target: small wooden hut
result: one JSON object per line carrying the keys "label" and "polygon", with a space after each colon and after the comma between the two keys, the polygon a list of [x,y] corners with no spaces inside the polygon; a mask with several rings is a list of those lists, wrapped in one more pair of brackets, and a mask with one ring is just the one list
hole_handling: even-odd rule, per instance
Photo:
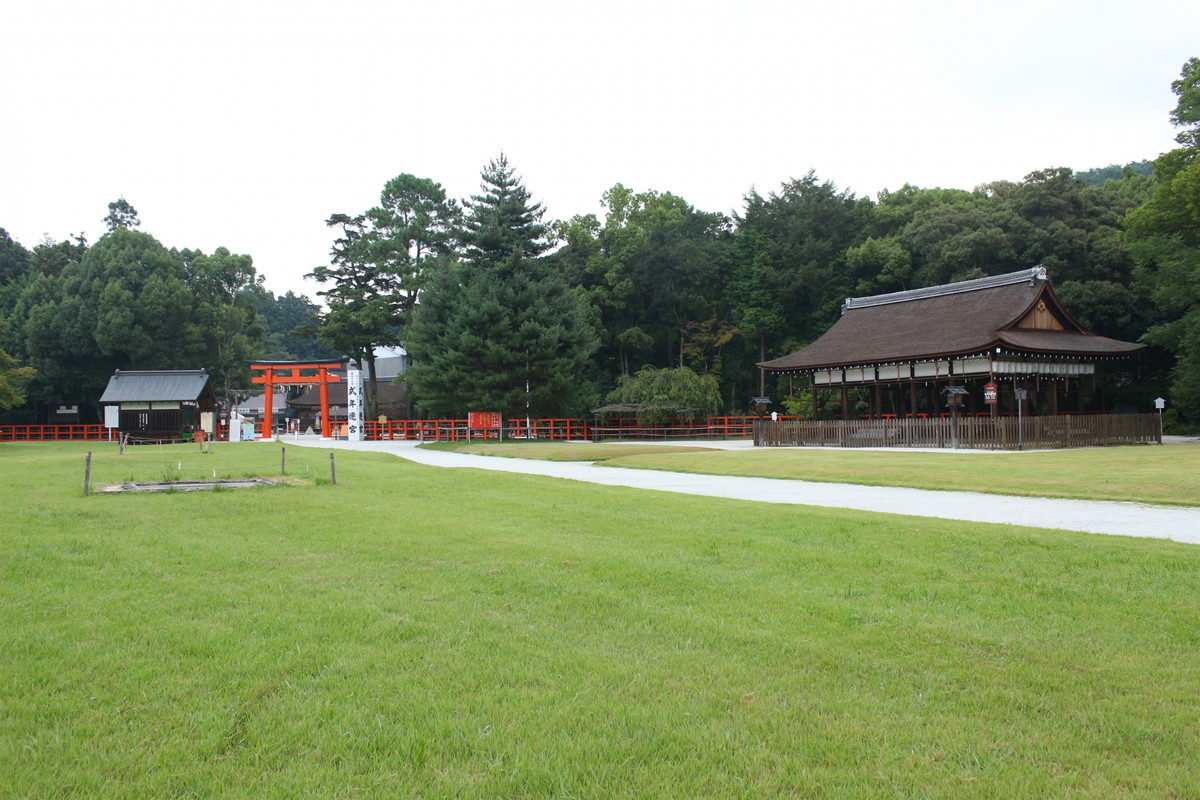
{"label": "small wooden hut", "polygon": [[214,432],[216,400],[210,376],[202,370],[115,371],[99,401],[105,408],[106,426],[119,428],[122,433],[137,438],[160,440],[191,440],[199,429],[212,436]]}

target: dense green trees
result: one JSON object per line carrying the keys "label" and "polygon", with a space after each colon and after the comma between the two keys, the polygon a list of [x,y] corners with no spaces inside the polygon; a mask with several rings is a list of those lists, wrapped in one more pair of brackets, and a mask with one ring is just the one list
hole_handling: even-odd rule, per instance
{"label": "dense green trees", "polygon": [[[341,230],[331,252],[331,266],[318,266],[307,276],[331,287],[317,293],[326,299],[327,309],[319,315],[318,337],[333,348],[366,364],[371,384],[376,382],[374,351],[377,347],[397,345],[404,339],[404,329],[432,268],[450,257],[460,210],[437,182],[403,173],[389,181],[381,192],[380,204],[357,216],[334,214],[326,223]],[[370,417],[376,416],[375,395],[371,394]]]}
{"label": "dense green trees", "polygon": [[31,365],[39,371],[30,393],[44,402],[94,404],[115,369],[151,369],[172,367],[178,360],[201,357],[201,333],[191,314],[193,300],[182,264],[151,235],[119,226],[88,249],[79,262],[68,264],[58,278],[37,274],[25,289],[19,304],[25,308],[24,349]]}
{"label": "dense green trees", "polygon": [[262,347],[257,357],[266,360],[298,360],[302,361],[333,360],[339,358],[342,354],[317,339],[317,325],[321,307],[304,295],[298,295],[290,290],[278,296],[261,287],[255,294],[257,317],[263,327]]}
{"label": "dense green trees", "polygon": [[226,389],[243,381],[240,364],[248,358],[355,356],[369,364],[376,345],[404,344],[413,358],[412,387],[423,413],[458,416],[471,409],[538,415],[579,415],[616,388],[632,386],[638,376],[682,370],[716,387],[722,412],[746,412],[751,397],[766,394],[782,402],[791,387],[766,383],[754,363],[782,355],[816,338],[835,322],[844,298],[910,289],[1045,264],[1068,308],[1096,333],[1154,345],[1117,380],[1137,406],[1164,392],[1177,424],[1200,427],[1200,100],[1200,59],[1190,59],[1174,84],[1179,147],[1155,160],[1076,173],[1060,167],[1033,170],[1020,181],[996,181],[968,190],[906,186],[862,199],[809,172],[764,194],[751,190],[733,219],[696,208],[675,193],[614,185],[601,198],[604,211],[549,223],[503,155],[484,169],[481,193],[459,205],[436,182],[404,173],[386,182],[377,205],[358,215],[334,214],[328,224],[337,231],[329,265],[313,269],[325,307],[290,292],[277,297],[264,290],[248,255],[167,249],[141,230],[136,210],[122,198],[109,206],[106,235],[92,247],[81,237],[24,248],[0,228],[0,345],[17,363],[38,369],[26,392],[34,405],[59,399],[87,403],[114,367],[206,366]]}
{"label": "dense green trees", "polygon": [[31,367],[18,365],[16,361],[4,350],[0,349],[0,410],[7,410],[25,403],[25,387],[35,374],[35,370]]}
{"label": "dense green trees", "polygon": [[[219,392],[228,397],[231,387],[248,383],[245,361],[259,353],[261,331],[256,322],[255,298],[258,282],[250,257],[219,248],[211,256],[195,250],[169,250],[149,234],[138,230],[137,211],[123,198],[109,206],[108,232],[91,247],[81,238],[65,242],[43,241],[24,259],[9,259],[20,267],[0,282],[0,346],[36,370],[25,394],[35,409],[55,404],[79,404],[85,422],[99,421],[98,398],[114,369],[204,368],[215,376]],[[33,413],[18,415],[25,421],[44,421],[44,412]]]}
{"label": "dense green trees", "polygon": [[247,361],[259,355],[264,329],[257,319],[256,291],[259,281],[250,256],[232,254],[227,248],[219,247],[210,256],[199,251],[183,250],[172,254],[184,264],[186,280],[194,297],[199,301],[193,308],[196,324],[203,338],[204,364],[212,376],[219,397],[229,400],[235,387],[246,387],[251,384]]}
{"label": "dense green trees", "polygon": [[590,400],[586,370],[597,341],[583,296],[542,256],[551,246],[548,227],[541,222],[543,212],[502,155],[482,170],[482,193],[468,200],[461,235],[463,248],[461,260],[436,271],[413,315],[404,340],[412,359],[409,379],[418,407],[431,414],[461,414],[469,410],[499,411],[507,415],[545,417],[577,414]]}
{"label": "dense green trees", "polygon": [[602,227],[593,216],[577,217],[557,227],[568,246],[555,256],[559,267],[570,280],[584,289],[599,318],[602,339],[598,360],[607,375],[628,375],[644,364],[665,367],[679,366],[690,360],[712,360],[704,330],[726,325],[720,296],[712,290],[723,283],[728,260],[729,221],[721,215],[698,211],[677,195],[652,191],[636,193],[617,183],[601,199],[608,212]]}
{"label": "dense green trees", "polygon": [[1200,426],[1200,59],[1192,58],[1184,66],[1180,78],[1171,85],[1179,100],[1170,120],[1181,129],[1176,137],[1182,147],[1165,154],[1157,161],[1152,195],[1146,203],[1133,210],[1126,217],[1127,239],[1138,264],[1140,281],[1150,292],[1156,317],[1145,337],[1172,355],[1170,392],[1173,405],[1171,417],[1186,426]]}

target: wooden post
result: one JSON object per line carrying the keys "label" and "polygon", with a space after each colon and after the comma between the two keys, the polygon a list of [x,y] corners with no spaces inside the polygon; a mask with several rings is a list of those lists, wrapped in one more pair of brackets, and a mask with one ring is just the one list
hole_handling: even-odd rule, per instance
{"label": "wooden post", "polygon": [[90,496],[90,476],[92,453],[90,450],[87,454],[85,464],[85,479],[84,484],[85,496]]}
{"label": "wooden post", "polygon": [[286,475],[286,447],[281,447],[281,475]]}
{"label": "wooden post", "polygon": [[334,436],[329,415],[329,399],[328,390],[329,376],[327,368],[321,367],[318,373],[320,381],[319,388],[320,411],[321,417],[321,434],[323,438],[331,438]]}
{"label": "wooden post", "polygon": [[332,484],[336,486],[337,482],[336,480],[335,457],[334,453],[330,453],[330,458],[331,480]]}
{"label": "wooden post", "polygon": [[265,422],[263,434],[263,439],[271,438],[273,431],[273,401],[274,379],[275,376],[274,369],[268,369],[265,376],[264,403],[264,418]]}

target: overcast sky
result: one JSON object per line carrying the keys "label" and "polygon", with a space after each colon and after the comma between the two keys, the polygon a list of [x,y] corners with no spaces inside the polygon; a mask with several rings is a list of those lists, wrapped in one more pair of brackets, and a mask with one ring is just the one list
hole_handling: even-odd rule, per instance
{"label": "overcast sky", "polygon": [[1175,146],[1168,115],[1177,100],[1169,89],[1187,58],[1200,55],[1200,3],[1195,0],[1000,0],[684,1],[452,0],[226,1],[28,0],[1,11],[0,225],[25,246],[82,232],[93,242],[103,233],[108,203],[123,196],[139,211],[143,229],[169,247],[249,253],[269,289],[315,295],[320,286],[301,276],[327,261],[332,232],[323,223],[333,212],[360,213],[376,203],[384,182],[401,172],[434,179],[459,199],[478,192],[480,168],[503,151],[552,219],[599,212],[601,194],[614,184],[677,194],[699,209],[733,214],[753,187],[764,195],[810,171],[861,197],[908,184],[968,189],[1055,165],[1083,169],[1156,157]]}

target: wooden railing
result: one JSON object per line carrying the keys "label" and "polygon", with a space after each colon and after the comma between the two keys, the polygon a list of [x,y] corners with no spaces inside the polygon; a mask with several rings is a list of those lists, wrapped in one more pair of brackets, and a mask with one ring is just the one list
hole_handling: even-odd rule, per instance
{"label": "wooden railing", "polygon": [[1079,415],[1023,418],[1007,417],[918,418],[835,421],[796,420],[760,421],[755,425],[755,446],[776,447],[915,447],[1005,450],[1066,448],[1126,444],[1161,443],[1158,415],[1123,414],[1119,415]]}

